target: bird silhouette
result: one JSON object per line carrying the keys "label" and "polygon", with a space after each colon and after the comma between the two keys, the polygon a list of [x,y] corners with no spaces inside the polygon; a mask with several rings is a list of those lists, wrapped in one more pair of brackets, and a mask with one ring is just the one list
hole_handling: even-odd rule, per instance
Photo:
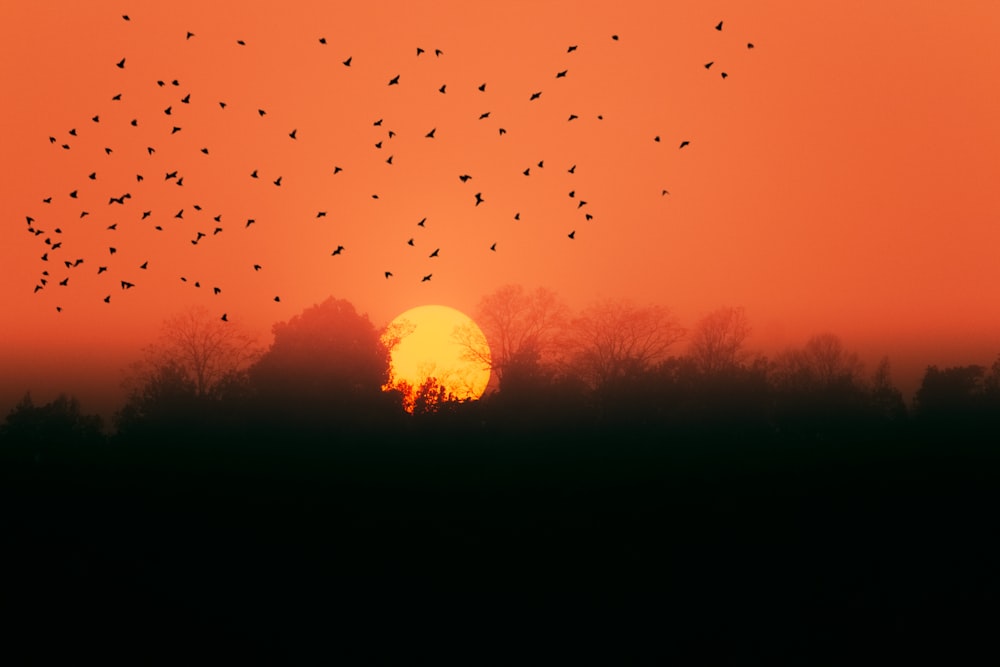
{"label": "bird silhouette", "polygon": [[102,273],[107,271],[107,267],[103,266],[99,266],[98,269],[97,274],[99,275]]}
{"label": "bird silhouette", "polygon": [[345,249],[343,245],[338,245],[336,249],[330,254],[333,256],[340,255]]}
{"label": "bird silhouette", "polygon": [[424,49],[417,47],[416,50],[416,55],[418,56],[425,52],[424,51]]}
{"label": "bird silhouette", "polygon": [[111,297],[110,295],[109,295],[104,298],[104,302],[106,303],[110,303]]}
{"label": "bird silhouette", "polygon": [[576,165],[574,165],[566,171],[568,171],[568,173],[573,174],[575,173]]}
{"label": "bird silhouette", "polygon": [[282,178],[280,175],[274,182],[273,182],[275,186],[281,186]]}
{"label": "bird silhouette", "polygon": [[476,207],[484,201],[482,197],[481,193],[476,193],[475,196],[476,204],[475,202]]}
{"label": "bird silhouette", "polygon": [[619,36],[616,34],[614,34],[611,36],[612,40],[617,41],[619,40]]}
{"label": "bird silhouette", "polygon": [[190,93],[181,98],[181,102],[185,104],[189,104],[190,102]]}
{"label": "bird silhouette", "polygon": [[556,74],[556,78],[563,78],[567,76],[568,70],[564,70],[562,71],[561,71]]}
{"label": "bird silhouette", "polygon": [[133,283],[123,280],[120,281],[121,285],[122,290],[132,289],[135,285]]}
{"label": "bird silhouette", "polygon": [[319,37],[319,43],[323,45],[327,44],[327,41],[325,37],[321,37],[320,39]]}
{"label": "bird silhouette", "polygon": [[401,75],[397,75],[391,79],[388,83],[388,85],[398,85],[400,76]]}
{"label": "bird silhouette", "polygon": [[445,94],[446,92],[446,85],[447,84],[443,85],[439,88],[439,92],[442,94]]}
{"label": "bird silhouette", "polygon": [[432,128],[432,130],[428,132],[425,136],[425,138],[434,138],[436,130],[436,128]]}
{"label": "bird silhouette", "polygon": [[423,277],[421,281],[422,282],[427,282],[431,280],[432,276],[432,274],[428,274],[424,276]]}
{"label": "bird silhouette", "polygon": [[755,48],[754,44],[752,43],[747,43],[747,47],[748,49],[752,49]]}
{"label": "bird silhouette", "polygon": [[146,270],[148,267],[148,260],[142,263],[139,268],[143,270]]}
{"label": "bird silhouette", "polygon": [[122,58],[119,62],[116,63],[117,67],[124,70],[125,66],[126,58]]}
{"label": "bird silhouette", "polygon": [[260,271],[262,268],[263,267],[259,264],[254,264],[253,267],[254,271]]}
{"label": "bird silhouette", "polygon": [[163,111],[165,115],[172,115],[172,106],[167,106]]}
{"label": "bird silhouette", "polygon": [[247,45],[246,44],[244,40],[240,39],[241,40],[237,40],[237,44],[243,46]]}
{"label": "bird silhouette", "polygon": [[681,149],[689,145],[690,142],[686,140],[681,142],[679,148]]}
{"label": "bird silhouette", "polygon": [[710,69],[714,63],[714,61],[711,61],[707,63],[703,66],[707,69]]}
{"label": "bird silhouette", "polygon": [[572,240],[573,239],[575,239],[575,229],[568,234],[568,238]]}
{"label": "bird silhouette", "polygon": [[441,57],[439,56],[443,55],[443,51],[440,49],[436,48],[434,53],[436,57]]}
{"label": "bird silhouette", "polygon": [[489,248],[490,250],[495,252],[497,243],[495,241]]}
{"label": "bird silhouette", "polygon": [[68,277],[59,282],[59,285],[62,286],[68,286]]}
{"label": "bird silhouette", "polygon": [[220,294],[222,290],[219,287],[215,286],[214,288],[213,286],[213,294],[216,295]]}
{"label": "bird silhouette", "polygon": [[228,322],[228,320],[227,313],[223,313],[223,314],[220,319],[224,322]]}
{"label": "bird silhouette", "polygon": [[293,129],[289,134],[289,137],[293,139],[297,139],[297,129]]}
{"label": "bird silhouette", "polygon": [[530,174],[530,168],[531,167],[527,168],[522,172],[524,176],[529,176]]}
{"label": "bird silhouette", "polygon": [[723,25],[723,21],[720,21],[715,27],[716,30],[718,31],[722,31]]}
{"label": "bird silhouette", "polygon": [[578,116],[574,114],[571,114],[568,119],[568,121],[571,121],[578,118]]}
{"label": "bird silhouette", "polygon": [[186,35],[186,39],[188,39],[188,40],[195,35],[193,32],[187,31]]}
{"label": "bird silhouette", "polygon": [[151,215],[151,211],[144,211],[142,214],[142,218],[143,220],[147,218]]}
{"label": "bird silhouette", "polygon": [[417,226],[421,227],[425,227],[425,224],[427,219],[428,218],[424,217],[417,223]]}
{"label": "bird silhouette", "polygon": [[276,302],[280,302],[280,296],[275,296],[273,300]]}
{"label": "bird silhouette", "polygon": [[324,217],[328,214],[327,213],[326,211],[320,211],[318,212],[317,213],[316,218]]}
{"label": "bird silhouette", "polygon": [[568,47],[567,52],[568,53],[577,50],[578,46],[576,45],[572,45]]}
{"label": "bird silhouette", "polygon": [[480,92],[485,92],[486,86],[488,84],[484,83],[477,87]]}
{"label": "bird silhouette", "polygon": [[410,238],[407,243],[408,245],[413,246],[414,246],[414,239],[412,238]]}
{"label": "bird silhouette", "polygon": [[530,96],[529,101],[533,101],[539,98],[542,93],[540,91],[534,93]]}
{"label": "bird silhouette", "polygon": [[428,256],[431,258],[437,257],[439,256],[439,252],[440,248],[436,249]]}
{"label": "bird silhouette", "polygon": [[266,111],[262,109],[259,108],[258,111],[259,116],[262,117],[266,115]]}
{"label": "bird silhouette", "polygon": [[468,181],[468,180],[472,178],[471,175],[465,174],[459,176],[459,178],[463,183]]}
{"label": "bird silhouette", "polygon": [[349,57],[341,63],[345,66],[351,67],[352,57]]}
{"label": "bird silhouette", "polygon": [[501,127],[502,128],[498,128],[498,131],[501,136],[507,133],[505,129]]}
{"label": "bird silhouette", "polygon": [[721,72],[721,78],[726,79],[728,76],[729,75],[725,72]]}
{"label": "bird silhouette", "polygon": [[517,212],[514,217],[515,220],[520,220],[520,214],[521,213]]}
{"label": "bird silhouette", "polygon": [[393,276],[393,275],[394,274],[389,271],[385,271],[384,274],[385,278],[387,279]]}
{"label": "bird silhouette", "polygon": [[251,174],[251,177],[254,178],[258,178],[258,170],[255,169]]}
{"label": "bird silhouette", "polygon": [[335,165],[333,174],[335,175],[339,173],[344,170],[340,167]]}

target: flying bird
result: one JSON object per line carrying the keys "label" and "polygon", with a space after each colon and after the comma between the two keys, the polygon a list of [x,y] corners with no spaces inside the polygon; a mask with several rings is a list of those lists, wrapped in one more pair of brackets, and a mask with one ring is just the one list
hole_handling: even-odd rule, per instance
{"label": "flying bird", "polygon": [[336,249],[331,253],[331,257],[332,256],[340,255],[345,249],[344,246],[340,245],[338,245]]}
{"label": "flying bird", "polygon": [[393,274],[389,271],[385,271],[384,274],[385,278],[387,279],[393,276]]}
{"label": "flying bird", "polygon": [[327,41],[325,37],[321,37],[320,39],[319,37],[319,43],[324,45],[327,44]]}
{"label": "flying bird", "polygon": [[563,78],[567,75],[568,71],[569,70],[565,70],[561,71],[556,74],[556,78]]}
{"label": "flying bird", "polygon": [[220,319],[224,322],[228,322],[228,318],[226,313],[223,313],[223,314]]}
{"label": "flying bird", "polygon": [[464,174],[459,176],[459,178],[462,182],[466,182],[473,177],[470,176],[472,175]]}
{"label": "flying bird", "polygon": [[577,50],[578,46],[576,45],[572,45],[568,47],[567,52],[568,53]]}
{"label": "flying bird", "polygon": [[344,61],[341,63],[345,66],[351,67],[352,57],[349,57]]}
{"label": "flying bird", "polygon": [[681,149],[689,145],[690,142],[686,140],[684,141],[682,141],[679,147]]}
{"label": "flying bird", "polygon": [[297,139],[297,129],[293,129],[289,134],[289,137],[293,139]]}
{"label": "flying bird", "polygon": [[425,138],[434,138],[435,132],[436,132],[436,128],[432,128],[432,130],[428,132],[425,136]]}
{"label": "flying bird", "polygon": [[575,229],[568,234],[568,238],[572,240],[573,239],[575,239]]}
{"label": "flying bird", "polygon": [[714,63],[714,61],[711,61],[707,63],[703,66],[707,69],[710,69]]}
{"label": "flying bird", "polygon": [[568,173],[573,174],[575,173],[576,165],[574,165],[566,171],[568,171]]}
{"label": "flying bird", "polygon": [[125,290],[129,289],[135,286],[133,283],[127,281],[121,280],[121,287],[124,291]]}
{"label": "flying bird", "polygon": [[326,211],[320,211],[318,212],[317,213],[316,218],[324,217],[328,214],[327,213]]}
{"label": "flying bird", "polygon": [[116,63],[117,67],[121,69],[124,69],[126,60],[127,59],[123,58],[118,62]]}
{"label": "flying bird", "polygon": [[419,47],[417,47],[416,50],[416,54],[417,56],[421,55],[424,51],[424,49]]}
{"label": "flying bird", "polygon": [[484,201],[482,197],[481,193],[476,193],[475,196],[476,204],[475,202],[476,207]]}
{"label": "flying bird", "polygon": [[421,282],[427,282],[431,280],[432,276],[432,274],[427,274],[422,278]]}
{"label": "flying bird", "polygon": [[751,49],[755,48],[753,43],[748,43],[747,46],[748,49]]}
{"label": "flying bird", "polygon": [[723,21],[720,21],[715,27],[716,30],[718,31],[722,31],[723,23]]}
{"label": "flying bird", "polygon": [[427,219],[428,218],[424,217],[417,224],[417,226],[424,227],[425,227],[425,223]]}
{"label": "flying bird", "polygon": [[439,252],[440,248],[436,249],[428,256],[431,258],[437,257],[439,256]]}
{"label": "flying bird", "polygon": [[446,83],[439,88],[439,92],[443,94],[447,93],[446,92]]}
{"label": "flying bird", "polygon": [[408,245],[413,246],[414,246],[414,239],[412,238],[410,238],[407,243]]}
{"label": "flying bird", "polygon": [[484,83],[477,87],[480,92],[485,92],[486,87],[486,83]]}
{"label": "flying bird", "polygon": [[398,85],[399,81],[400,75],[397,75],[391,79],[390,80],[388,84],[389,85]]}
{"label": "flying bird", "polygon": [[496,242],[494,242],[489,248],[490,250],[495,252],[496,250]]}
{"label": "flying bird", "polygon": [[479,116],[479,120],[482,120],[487,118],[490,116],[490,112],[484,112]]}
{"label": "flying bird", "polygon": [[542,93],[540,91],[534,93],[530,96],[529,101],[532,101],[539,98]]}
{"label": "flying bird", "polygon": [[190,93],[186,95],[181,99],[181,102],[185,104],[189,104],[190,102]]}
{"label": "flying bird", "polygon": [[273,180],[274,185],[280,187],[281,185],[282,178],[280,175],[274,182]]}

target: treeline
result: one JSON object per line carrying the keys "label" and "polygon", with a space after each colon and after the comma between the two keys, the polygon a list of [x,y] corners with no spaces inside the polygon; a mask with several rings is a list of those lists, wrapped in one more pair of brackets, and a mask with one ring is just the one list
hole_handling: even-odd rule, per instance
{"label": "treeline", "polygon": [[[595,305],[573,318],[552,292],[508,286],[482,299],[475,318],[484,333],[458,329],[454,336],[467,350],[469,359],[490,366],[498,387],[479,401],[457,401],[432,377],[416,388],[398,384],[388,391],[391,350],[400,332],[379,330],[348,301],[331,298],[274,327],[274,342],[265,350],[258,349],[251,337],[201,311],[190,311],[165,322],[163,335],[129,371],[129,394],[109,430],[98,416],[83,414],[77,401],[64,395],[45,405],[35,405],[28,394],[7,416],[0,429],[3,442],[42,447],[105,442],[133,445],[214,441],[259,442],[353,440],[540,438],[597,438],[651,443],[702,438],[828,442],[886,439],[938,432],[969,435],[997,432],[1000,425],[1000,359],[990,366],[929,367],[910,406],[892,381],[887,357],[870,373],[834,334],[821,334],[772,358],[754,354],[744,347],[751,328],[742,308],[720,308],[685,331],[666,309],[612,301]],[[673,353],[681,341],[688,343],[683,353]]]}

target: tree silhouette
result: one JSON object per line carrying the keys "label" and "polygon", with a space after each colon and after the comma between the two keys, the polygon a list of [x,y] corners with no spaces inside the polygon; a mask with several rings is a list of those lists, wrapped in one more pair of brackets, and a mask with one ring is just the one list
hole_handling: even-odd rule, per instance
{"label": "tree silhouette", "polygon": [[568,309],[552,291],[541,287],[530,293],[521,285],[509,284],[482,298],[477,306],[474,319],[482,333],[467,326],[457,327],[453,338],[466,349],[466,359],[481,363],[495,375],[502,389],[505,375],[512,366],[523,372],[528,368],[550,363],[561,354],[565,329],[568,322]]}
{"label": "tree silhouette", "polygon": [[572,322],[574,355],[573,366],[594,388],[606,388],[650,368],[654,363],[664,359],[669,348],[684,337],[685,332],[668,308],[659,305],[637,306],[625,301],[604,301],[588,307]]}
{"label": "tree silhouette", "polygon": [[142,391],[142,385],[153,381],[163,367],[170,366],[168,373],[181,372],[193,382],[194,394],[199,397],[209,396],[223,381],[232,382],[232,377],[244,371],[260,354],[255,339],[233,322],[222,322],[203,307],[195,307],[168,318],[163,322],[158,341],[146,348],[144,359],[134,365],[126,382],[130,390]]}
{"label": "tree silhouette", "polygon": [[320,420],[328,423],[338,420],[353,420],[369,413],[372,407],[386,405],[382,390],[389,377],[389,349],[367,316],[359,314],[349,301],[331,297],[322,303],[308,308],[288,321],[273,325],[274,340],[270,347],[248,371],[251,385],[263,410],[274,411],[287,415],[296,415],[308,421]]}
{"label": "tree silhouette", "polygon": [[42,449],[56,446],[76,444],[93,444],[103,441],[102,421],[99,415],[84,415],[76,398],[61,393],[55,400],[41,406],[35,406],[29,392],[19,402],[10,412],[0,427],[0,443],[26,445],[36,450],[37,457]]}
{"label": "tree silhouette", "polygon": [[748,358],[749,354],[744,348],[744,344],[751,331],[744,309],[740,307],[723,307],[712,312],[700,320],[691,333],[688,355],[702,373],[714,373],[733,368],[739,365]]}

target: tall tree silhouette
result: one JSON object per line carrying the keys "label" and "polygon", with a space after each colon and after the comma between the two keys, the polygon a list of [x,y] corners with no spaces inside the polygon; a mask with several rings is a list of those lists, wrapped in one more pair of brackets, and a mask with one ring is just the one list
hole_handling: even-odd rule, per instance
{"label": "tall tree silhouette", "polygon": [[298,415],[304,419],[325,421],[348,420],[368,414],[373,406],[383,405],[382,390],[389,377],[389,349],[367,316],[358,313],[349,301],[331,297],[322,303],[306,309],[286,322],[275,324],[273,328],[274,340],[270,347],[249,370],[250,382],[264,409]]}
{"label": "tall tree silhouette", "polygon": [[512,370],[519,372],[531,372],[540,365],[552,362],[562,351],[569,310],[553,291],[540,287],[530,293],[521,285],[509,284],[482,298],[476,308],[474,319],[482,333],[467,327],[457,327],[453,338],[465,348],[467,358],[481,363],[493,373],[503,389],[504,377]]}
{"label": "tall tree silhouette", "polygon": [[691,333],[688,353],[698,369],[704,373],[715,373],[736,367],[748,358],[749,354],[744,347],[745,342],[751,331],[750,325],[743,307],[723,307],[712,312],[700,320]]}
{"label": "tall tree silhouette", "polygon": [[603,301],[587,308],[572,323],[574,357],[572,366],[594,387],[600,389],[614,385],[627,378],[650,369],[652,365],[664,359],[669,348],[684,338],[685,331],[668,308],[659,305],[637,306],[627,301]]}
{"label": "tall tree silhouette", "polygon": [[41,456],[41,449],[60,445],[89,444],[97,443],[103,440],[102,421],[99,415],[85,415],[82,411],[79,402],[76,398],[62,394],[49,403],[40,406],[36,406],[28,392],[10,412],[0,427],[0,443],[26,445],[35,449],[36,456]]}

